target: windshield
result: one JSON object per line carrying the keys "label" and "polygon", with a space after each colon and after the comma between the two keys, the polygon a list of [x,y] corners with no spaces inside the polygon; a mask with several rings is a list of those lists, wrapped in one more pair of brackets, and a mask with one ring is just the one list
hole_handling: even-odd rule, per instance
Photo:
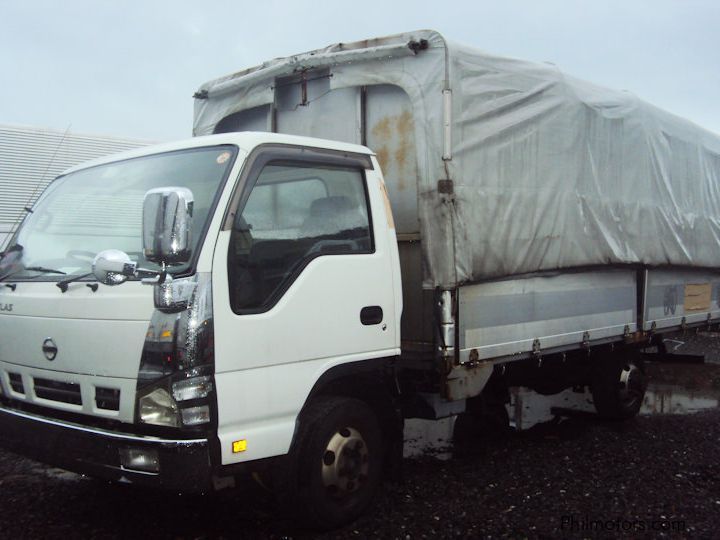
{"label": "windshield", "polygon": [[[145,193],[150,189],[169,186],[190,188],[194,197],[191,237],[194,256],[217,195],[234,162],[236,147],[226,145],[176,151],[111,163],[71,173],[54,181],[43,194],[27,217],[0,261],[0,279],[12,276],[14,280],[31,279],[39,281],[56,281],[70,276],[90,273],[92,260],[98,252],[107,249],[118,249],[126,252],[143,267],[153,269],[158,267],[142,259],[142,206]],[[175,274],[189,271],[189,264],[169,268]]]}

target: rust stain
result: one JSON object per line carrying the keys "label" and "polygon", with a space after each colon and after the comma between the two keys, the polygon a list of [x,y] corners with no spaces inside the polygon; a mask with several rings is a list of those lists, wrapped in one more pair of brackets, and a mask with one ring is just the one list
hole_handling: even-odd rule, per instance
{"label": "rust stain", "polygon": [[413,146],[410,141],[413,141],[413,120],[410,111],[403,111],[397,118],[395,122],[399,143],[394,155],[398,168],[398,190],[401,191],[405,189],[407,172],[403,170],[411,157],[413,157]]}
{"label": "rust stain", "polygon": [[389,152],[387,148],[383,146],[383,147],[376,149],[376,155],[382,171],[386,174],[389,167]]}
{"label": "rust stain", "polygon": [[398,192],[406,189],[408,180],[413,181],[413,164],[415,156],[414,149],[414,125],[412,113],[406,109],[397,115],[389,115],[382,118],[375,123],[371,130],[375,143],[380,148],[375,148],[378,160],[386,177],[394,179],[393,185]]}
{"label": "rust stain", "polygon": [[397,127],[398,133],[401,138],[412,134],[413,122],[412,116],[410,112],[406,110],[397,117]]}
{"label": "rust stain", "polygon": [[395,160],[398,166],[397,185],[398,191],[402,191],[406,188],[405,178],[405,174],[403,171],[403,169],[407,160],[407,154],[410,149],[410,145],[406,142],[402,142],[396,150],[394,154]]}
{"label": "rust stain", "polygon": [[372,129],[371,131],[373,135],[379,139],[386,140],[391,139],[391,133],[392,129],[391,124],[391,117],[385,117],[378,121]]}
{"label": "rust stain", "polygon": [[389,229],[395,229],[394,219],[393,216],[392,209],[385,183],[381,181],[381,189],[384,201],[386,216]]}

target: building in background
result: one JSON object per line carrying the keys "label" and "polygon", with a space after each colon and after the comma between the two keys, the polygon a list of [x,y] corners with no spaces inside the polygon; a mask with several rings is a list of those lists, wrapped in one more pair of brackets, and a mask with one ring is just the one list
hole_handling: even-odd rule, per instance
{"label": "building in background", "polygon": [[0,250],[4,249],[12,233],[17,227],[26,212],[25,207],[31,207],[47,185],[63,171],[82,162],[150,144],[148,141],[82,134],[49,129],[18,126],[0,125]]}

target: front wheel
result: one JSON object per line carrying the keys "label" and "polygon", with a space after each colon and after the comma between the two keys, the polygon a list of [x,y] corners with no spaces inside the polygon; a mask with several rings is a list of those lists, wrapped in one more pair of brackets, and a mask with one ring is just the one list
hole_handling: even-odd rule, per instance
{"label": "front wheel", "polygon": [[614,420],[624,420],[634,417],[639,411],[642,405],[647,385],[647,380],[642,360],[635,356],[627,356],[628,357],[612,358],[604,361],[596,367],[591,386],[594,404],[598,414],[604,418]]}
{"label": "front wheel", "polygon": [[369,506],[380,482],[384,453],[381,428],[374,412],[366,403],[357,399],[330,396],[318,398],[309,405],[301,415],[297,443],[295,450],[297,483],[294,505],[308,525],[322,529],[330,529],[352,522]]}

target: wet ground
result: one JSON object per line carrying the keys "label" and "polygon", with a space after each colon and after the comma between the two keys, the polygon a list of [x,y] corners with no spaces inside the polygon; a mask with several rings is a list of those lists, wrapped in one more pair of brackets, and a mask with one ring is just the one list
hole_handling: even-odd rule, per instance
{"label": "wet ground", "polygon": [[[720,412],[720,332],[701,332],[684,336],[678,335],[666,341],[668,351],[679,356],[676,362],[647,362],[645,367],[650,381],[640,415],[675,414],[682,415],[716,409]],[[553,396],[540,395],[525,388],[512,388],[511,401],[507,408],[511,425],[517,432],[528,430],[539,425],[561,421],[570,416],[591,418],[595,411],[590,393],[586,388],[581,392],[570,389]],[[430,454],[439,459],[450,459],[453,450],[452,441],[454,418],[436,421],[412,420],[406,421],[406,432],[405,457],[412,458]],[[688,357],[698,355],[697,361]]]}
{"label": "wet ground", "polygon": [[[687,414],[720,408],[720,365],[657,364],[648,362],[646,369],[652,381],[648,387],[640,415],[672,414]],[[511,392],[511,403],[507,406],[511,425],[517,431],[530,429],[538,425],[582,413],[593,415],[595,411],[589,391],[579,392],[568,390],[554,396],[544,396],[523,388],[513,388]],[[411,420],[407,422],[405,457],[416,457],[430,452],[439,458],[450,457],[452,453],[453,418],[435,421]]]}
{"label": "wet ground", "polygon": [[[720,519],[720,334],[703,334],[678,340],[677,354],[706,354],[708,360],[705,364],[681,363],[648,364],[651,382],[641,416],[622,424],[603,422],[593,415],[589,395],[568,391],[550,399],[518,388],[508,409],[515,429],[504,437],[458,446],[452,445],[452,421],[408,421],[403,481],[384,485],[372,510],[353,525],[321,536],[325,538],[464,538],[487,537],[589,538],[600,537],[715,537]],[[315,536],[310,532],[298,530],[293,523],[279,516],[272,498],[254,486],[202,496],[186,496],[114,486],[40,465],[0,450],[0,538],[278,538]]]}

